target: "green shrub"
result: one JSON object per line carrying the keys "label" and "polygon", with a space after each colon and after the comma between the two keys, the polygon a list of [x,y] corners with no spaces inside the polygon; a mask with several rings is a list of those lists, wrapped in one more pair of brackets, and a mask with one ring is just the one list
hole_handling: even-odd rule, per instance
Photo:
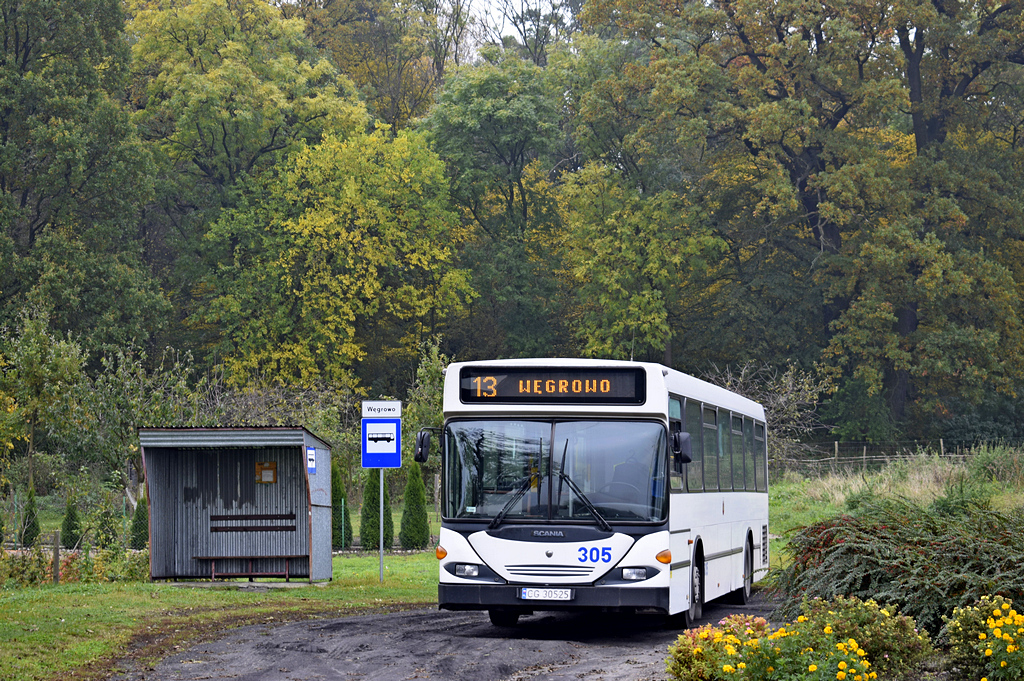
{"label": "green shrub", "polygon": [[21,542],[22,546],[30,547],[34,545],[41,532],[38,517],[36,497],[34,489],[30,488],[28,493],[28,497],[25,508],[22,528],[21,533]]}
{"label": "green shrub", "polygon": [[774,574],[775,585],[790,598],[782,605],[782,617],[793,617],[804,598],[832,600],[838,596],[852,596],[893,604],[934,636],[942,629],[942,619],[955,608],[970,605],[996,588],[1011,598],[1024,598],[1024,572],[1018,568],[1024,563],[1024,510],[1003,514],[974,507],[957,517],[931,512],[898,499],[868,503],[858,515],[843,515],[802,528],[792,534],[786,550],[792,555],[789,564]]}
{"label": "green shrub", "polygon": [[66,506],[61,528],[61,543],[64,548],[69,549],[76,549],[81,538],[81,524],[76,501],[73,497],[69,496],[67,500]]}
{"label": "green shrub", "polygon": [[332,463],[331,481],[332,487],[332,550],[339,550],[349,548],[352,544],[352,533],[351,512],[346,495],[340,465],[335,459]]}
{"label": "green shrub", "polygon": [[404,495],[404,507],[400,527],[399,541],[403,549],[423,549],[430,543],[430,531],[426,503],[426,494],[419,463],[412,463],[409,469]]}
{"label": "green shrub", "polygon": [[[377,549],[381,547],[379,522],[380,488],[379,490],[381,469],[368,469],[364,489],[360,523],[360,542],[363,550]],[[388,549],[392,548],[394,532],[393,521],[390,509],[387,479],[385,474],[384,479],[384,527],[383,548]]]}
{"label": "green shrub", "polygon": [[129,548],[137,551],[147,549],[149,544],[149,526],[148,503],[145,497],[141,497],[136,505],[131,524],[129,540]]}

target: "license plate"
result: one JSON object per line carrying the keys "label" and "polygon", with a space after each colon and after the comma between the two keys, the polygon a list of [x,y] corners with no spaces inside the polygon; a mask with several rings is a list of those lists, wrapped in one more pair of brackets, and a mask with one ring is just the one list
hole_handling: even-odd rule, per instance
{"label": "license plate", "polygon": [[572,600],[572,589],[550,588],[521,588],[521,600],[546,600],[567,601]]}

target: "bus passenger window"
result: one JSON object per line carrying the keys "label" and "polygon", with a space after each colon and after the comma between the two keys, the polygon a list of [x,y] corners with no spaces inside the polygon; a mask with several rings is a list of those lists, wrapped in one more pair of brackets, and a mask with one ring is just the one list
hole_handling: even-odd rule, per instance
{"label": "bus passenger window", "polygon": [[747,473],[745,482],[747,491],[755,491],[757,488],[755,482],[758,458],[754,440],[754,423],[751,418],[745,417],[743,421],[743,429],[745,470]]}
{"label": "bus passenger window", "polygon": [[703,407],[704,467],[704,491],[719,491],[719,465],[720,451],[717,433],[717,410],[712,407]]}
{"label": "bus passenger window", "polygon": [[671,435],[682,431],[682,414],[683,408],[681,398],[670,396],[669,405],[669,455],[671,464],[669,468],[670,486],[670,490],[684,490],[683,479],[684,464],[677,459],[673,450]]}
{"label": "bus passenger window", "polygon": [[733,484],[733,489],[737,491],[741,491],[745,489],[745,475],[744,456],[743,435],[742,430],[743,424],[743,420],[741,416],[733,415],[731,419],[731,433]]}
{"label": "bus passenger window", "polygon": [[755,423],[755,437],[756,456],[758,461],[756,486],[758,491],[767,491],[767,454],[765,444],[765,424]]}
{"label": "bus passenger window", "polygon": [[720,454],[719,477],[719,489],[722,491],[730,491],[732,488],[732,468],[730,456],[731,450],[731,446],[729,432],[729,412],[723,412],[720,416],[718,427],[718,434]]}
{"label": "bus passenger window", "polygon": [[687,400],[685,413],[686,429],[691,435],[691,449],[692,461],[686,465],[687,479],[687,489],[691,492],[703,492],[703,461],[701,407],[701,403]]}

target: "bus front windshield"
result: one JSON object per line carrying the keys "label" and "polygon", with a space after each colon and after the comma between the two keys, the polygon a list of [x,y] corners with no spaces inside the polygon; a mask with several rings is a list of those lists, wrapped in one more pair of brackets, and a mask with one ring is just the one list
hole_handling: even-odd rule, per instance
{"label": "bus front windshield", "polygon": [[449,519],[487,519],[510,523],[517,520],[597,523],[626,521],[663,522],[667,511],[666,486],[667,447],[665,426],[655,422],[589,421],[481,420],[449,422],[444,433],[445,516]]}

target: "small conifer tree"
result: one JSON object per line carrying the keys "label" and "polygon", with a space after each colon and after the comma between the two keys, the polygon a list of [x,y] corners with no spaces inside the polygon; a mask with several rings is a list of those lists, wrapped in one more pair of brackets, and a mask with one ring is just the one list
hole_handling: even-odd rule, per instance
{"label": "small conifer tree", "polygon": [[340,550],[351,547],[352,542],[352,532],[351,513],[347,499],[341,469],[336,459],[332,464],[331,482],[332,488],[332,550]]}
{"label": "small conifer tree", "polygon": [[420,464],[414,462],[409,468],[404,495],[404,508],[401,523],[399,538],[402,549],[423,549],[430,543],[430,533],[426,502],[426,496]]}
{"label": "small conifer tree", "polygon": [[61,543],[64,548],[69,549],[76,549],[81,538],[81,523],[76,501],[73,496],[69,496],[67,500],[65,512],[61,528]]}
{"label": "small conifer tree", "polygon": [[[364,488],[360,527],[360,542],[363,550],[379,549],[381,545],[379,538],[380,534],[380,517],[379,513],[380,497],[380,477],[381,469],[368,469]],[[383,545],[384,549],[390,549],[393,543],[394,528],[390,508],[386,474],[384,480],[384,532]]]}
{"label": "small conifer tree", "polygon": [[25,508],[25,512],[21,535],[23,546],[32,546],[38,538],[41,532],[38,517],[36,498],[34,488],[30,487]]}
{"label": "small conifer tree", "polygon": [[148,503],[145,497],[141,497],[136,506],[133,516],[130,530],[129,547],[134,550],[143,550],[149,547],[149,530]]}

